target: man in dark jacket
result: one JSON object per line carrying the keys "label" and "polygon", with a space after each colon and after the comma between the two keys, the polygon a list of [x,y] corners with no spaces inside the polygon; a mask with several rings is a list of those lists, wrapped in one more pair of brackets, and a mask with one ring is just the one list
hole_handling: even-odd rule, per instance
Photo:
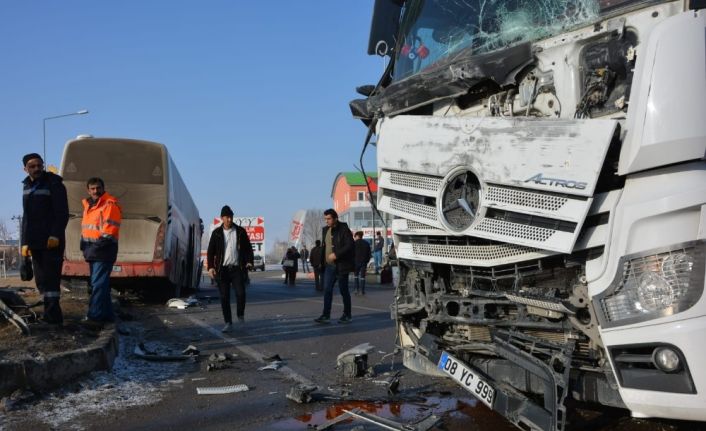
{"label": "man in dark jacket", "polygon": [[295,246],[291,246],[288,250],[285,256],[285,260],[291,261],[292,265],[285,268],[285,283],[290,286],[294,286],[296,282],[296,277],[298,270],[298,261],[301,256],[297,250]]}
{"label": "man in dark jacket", "polygon": [[43,293],[44,307],[43,320],[47,323],[59,325],[63,324],[63,316],[60,305],[60,281],[65,245],[65,229],[69,219],[67,193],[61,177],[45,170],[43,160],[39,154],[31,153],[23,157],[24,170],[28,175],[23,181],[23,213],[21,233],[21,252],[23,256],[32,256],[34,277],[38,290]]}
{"label": "man in dark jacket", "polygon": [[355,281],[355,295],[360,294],[365,295],[366,270],[371,257],[371,248],[369,242],[363,239],[363,231],[359,231],[354,235],[355,263],[354,279]]}
{"label": "man in dark jacket", "polygon": [[337,212],[331,208],[323,212],[326,225],[322,230],[323,245],[322,259],[320,264],[324,269],[324,306],[322,315],[314,321],[320,323],[329,323],[332,303],[333,287],[337,281],[343,301],[344,307],[343,315],[337,322],[342,323],[351,323],[351,299],[348,287],[348,277],[350,272],[354,270],[354,249],[353,238],[347,224],[339,221]]}
{"label": "man in dark jacket", "polygon": [[230,290],[231,286],[235,289],[237,305],[237,319],[243,323],[246,298],[245,287],[248,271],[253,265],[254,256],[251,244],[244,228],[233,224],[233,212],[230,207],[226,205],[221,210],[222,225],[213,230],[211,235],[207,252],[207,267],[209,275],[217,281],[219,289],[225,325],[221,332],[230,332],[232,328],[232,316],[230,304]]}
{"label": "man in dark jacket", "polygon": [[322,291],[321,280],[320,280],[322,269],[322,249],[320,240],[315,240],[315,247],[312,248],[310,252],[310,261],[314,272],[315,288],[316,291]]}

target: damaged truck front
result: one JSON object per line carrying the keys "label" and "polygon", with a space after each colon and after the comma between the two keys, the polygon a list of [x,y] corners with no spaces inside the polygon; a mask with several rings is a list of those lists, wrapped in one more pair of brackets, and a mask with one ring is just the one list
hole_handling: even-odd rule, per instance
{"label": "damaged truck front", "polygon": [[416,371],[452,377],[487,405],[523,429],[562,430],[567,420],[565,402],[571,399],[630,409],[633,416],[706,421],[706,301],[703,297],[705,270],[706,208],[706,17],[703,1],[575,0],[376,0],[368,52],[390,58],[379,84],[357,88],[367,98],[351,101],[352,114],[370,127],[369,139],[375,136],[379,174],[378,208],[395,216],[392,227],[401,271],[393,311],[406,366]]}

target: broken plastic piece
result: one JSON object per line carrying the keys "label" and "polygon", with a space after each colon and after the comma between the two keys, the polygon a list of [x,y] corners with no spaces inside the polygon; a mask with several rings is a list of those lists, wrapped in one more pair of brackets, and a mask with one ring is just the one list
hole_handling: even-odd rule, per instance
{"label": "broken plastic piece", "polygon": [[182,355],[187,355],[198,356],[200,352],[195,346],[191,345],[189,345],[182,351]]}
{"label": "broken plastic piece", "polygon": [[194,358],[192,355],[161,355],[151,351],[147,350],[143,343],[139,343],[134,350],[134,354],[140,358],[151,361],[159,361],[163,362],[172,361],[182,361]]}
{"label": "broken plastic piece", "polygon": [[374,347],[368,343],[363,343],[348,350],[338,355],[337,360],[337,366],[342,372],[345,377],[359,377],[365,375],[368,364],[367,366],[368,353],[373,350]]}
{"label": "broken plastic piece", "polygon": [[282,365],[282,361],[273,361],[268,364],[268,365],[261,367],[258,368],[258,371],[271,370],[275,370],[279,369]]}
{"label": "broken plastic piece", "polygon": [[198,305],[198,300],[192,296],[185,300],[180,298],[172,298],[167,301],[167,306],[171,308],[184,309],[189,308],[187,307]]}
{"label": "broken plastic piece", "polygon": [[274,354],[274,355],[268,357],[264,357],[262,358],[263,360],[272,362],[273,361],[282,361],[282,359],[278,354]]}
{"label": "broken plastic piece", "polygon": [[363,343],[352,348],[338,355],[337,362],[340,366],[340,361],[347,356],[366,355],[371,352],[375,347],[369,343]]}
{"label": "broken plastic piece", "polygon": [[285,397],[300,404],[312,402],[313,398],[311,394],[319,387],[311,385],[298,385],[293,387],[292,387]]}
{"label": "broken plastic piece", "polygon": [[249,387],[243,383],[238,385],[227,386],[221,387],[201,387],[197,388],[197,394],[202,395],[219,395],[233,393],[248,391]]}

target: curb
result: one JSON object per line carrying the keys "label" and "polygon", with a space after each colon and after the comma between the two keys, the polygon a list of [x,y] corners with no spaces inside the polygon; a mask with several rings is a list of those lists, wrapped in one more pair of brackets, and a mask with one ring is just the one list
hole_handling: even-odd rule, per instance
{"label": "curb", "polygon": [[90,372],[100,370],[110,370],[118,353],[118,336],[115,325],[109,325],[101,332],[97,340],[84,348],[53,354],[42,360],[29,359],[18,361],[6,361],[0,360],[0,397],[8,396],[18,389],[28,389],[34,391],[40,391],[52,389],[60,386]]}

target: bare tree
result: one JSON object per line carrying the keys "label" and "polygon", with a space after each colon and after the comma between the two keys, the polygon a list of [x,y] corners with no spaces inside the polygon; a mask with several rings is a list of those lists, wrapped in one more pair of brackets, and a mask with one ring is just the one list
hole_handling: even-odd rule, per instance
{"label": "bare tree", "polygon": [[271,264],[278,264],[283,258],[286,250],[289,246],[287,241],[284,241],[280,239],[276,239],[274,243],[272,250],[267,256],[267,261]]}
{"label": "bare tree", "polygon": [[323,217],[324,209],[307,209],[302,235],[302,239],[301,244],[311,248],[314,246],[315,240],[320,239],[322,230],[325,225]]}
{"label": "bare tree", "polygon": [[11,236],[11,232],[9,228],[8,227],[7,223],[4,219],[0,219],[0,242],[4,244],[5,244],[12,239]]}

